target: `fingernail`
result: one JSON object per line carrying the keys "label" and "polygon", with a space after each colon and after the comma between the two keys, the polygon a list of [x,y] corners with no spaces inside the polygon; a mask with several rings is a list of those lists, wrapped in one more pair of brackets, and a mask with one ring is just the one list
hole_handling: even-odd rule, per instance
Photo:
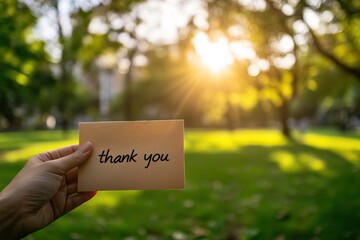
{"label": "fingernail", "polygon": [[84,154],[89,152],[90,151],[92,146],[91,142],[87,142],[83,144],[80,149],[81,149],[81,152],[84,153]]}

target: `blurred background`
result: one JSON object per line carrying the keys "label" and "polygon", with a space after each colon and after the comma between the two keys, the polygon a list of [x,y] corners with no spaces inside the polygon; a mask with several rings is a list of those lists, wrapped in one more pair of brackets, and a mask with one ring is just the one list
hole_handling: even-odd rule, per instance
{"label": "blurred background", "polygon": [[186,191],[141,191],[101,192],[94,200],[27,239],[333,239],[360,239],[360,130],[360,2],[356,0],[126,0],[119,1],[102,0],[2,0],[0,5],[0,189],[8,183],[28,158],[37,153],[78,141],[78,121],[180,119],[185,119]]}

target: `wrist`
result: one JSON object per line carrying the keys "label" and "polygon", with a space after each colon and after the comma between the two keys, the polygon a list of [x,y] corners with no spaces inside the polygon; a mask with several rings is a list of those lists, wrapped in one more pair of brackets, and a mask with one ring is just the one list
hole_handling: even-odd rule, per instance
{"label": "wrist", "polygon": [[20,239],[22,235],[19,227],[20,221],[19,210],[18,212],[19,207],[16,200],[9,194],[5,192],[0,192],[0,239]]}

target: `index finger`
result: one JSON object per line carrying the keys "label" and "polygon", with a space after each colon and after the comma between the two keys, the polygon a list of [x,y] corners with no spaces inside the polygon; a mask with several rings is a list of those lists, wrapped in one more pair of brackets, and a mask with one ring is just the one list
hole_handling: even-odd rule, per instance
{"label": "index finger", "polygon": [[71,150],[72,152],[69,154],[59,158],[53,160],[52,163],[58,166],[58,167],[66,172],[80,165],[87,160],[91,153],[92,149],[92,145],[89,141],[81,145],[81,147],[77,147],[76,151],[73,151],[75,148],[65,149],[65,150],[61,149],[62,151],[57,154],[67,153],[66,152],[66,150]]}

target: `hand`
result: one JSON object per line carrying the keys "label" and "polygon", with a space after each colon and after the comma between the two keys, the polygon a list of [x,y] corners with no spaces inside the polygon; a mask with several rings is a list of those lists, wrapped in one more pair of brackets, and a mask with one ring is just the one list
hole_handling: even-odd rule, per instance
{"label": "hand", "polygon": [[78,172],[77,167],[87,160],[92,150],[92,144],[88,142],[79,148],[78,145],[74,145],[57,149],[52,151],[41,153],[31,158],[17,175],[10,183],[0,194],[0,239],[17,239],[27,235],[46,226],[58,218],[92,198],[97,192],[77,192],[77,182]]}

